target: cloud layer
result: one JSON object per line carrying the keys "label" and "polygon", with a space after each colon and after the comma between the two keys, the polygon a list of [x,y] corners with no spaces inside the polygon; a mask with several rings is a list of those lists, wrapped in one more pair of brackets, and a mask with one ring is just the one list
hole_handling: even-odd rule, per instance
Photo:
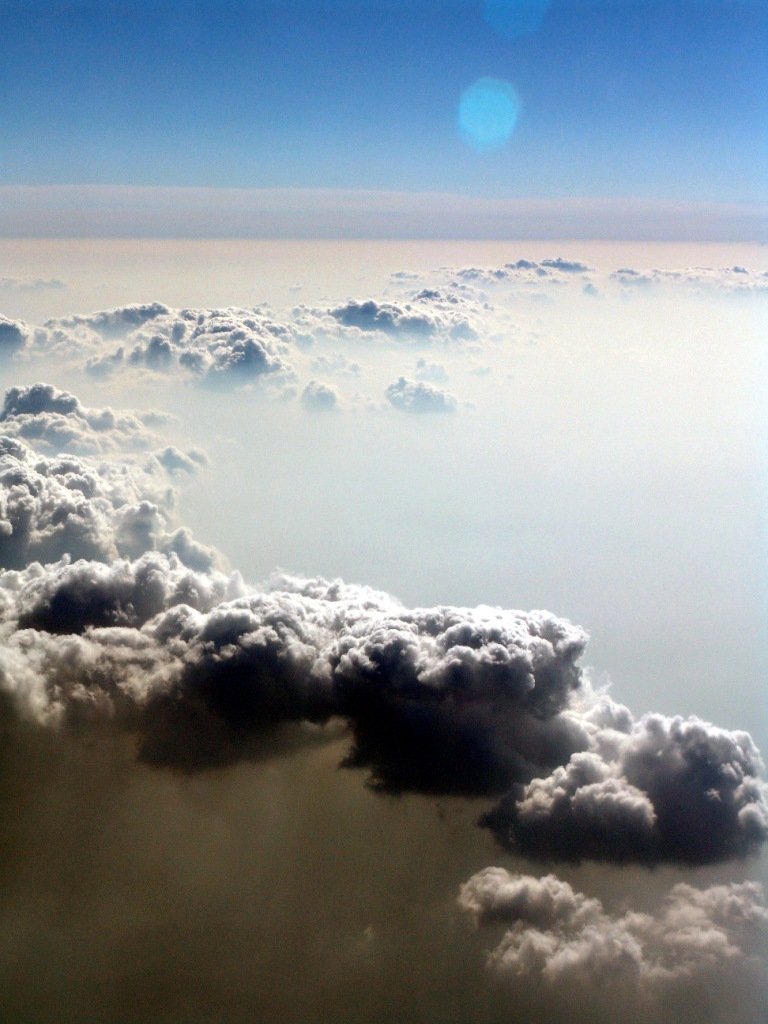
{"label": "cloud layer", "polygon": [[628,910],[611,916],[598,899],[587,897],[553,875],[540,878],[513,874],[502,868],[490,867],[473,876],[461,889],[459,904],[479,926],[502,924],[508,929],[488,957],[488,966],[503,979],[513,982],[524,980],[542,987],[543,993],[569,993],[577,1007],[589,992],[599,991],[609,999],[628,999],[632,1019],[664,1006],[673,1013],[676,999],[688,1002],[688,1014],[702,990],[707,994],[707,1020],[757,1019],[765,995],[764,960],[768,930],[768,915],[761,887],[751,882],[698,889],[686,884],[674,885],[657,915]]}

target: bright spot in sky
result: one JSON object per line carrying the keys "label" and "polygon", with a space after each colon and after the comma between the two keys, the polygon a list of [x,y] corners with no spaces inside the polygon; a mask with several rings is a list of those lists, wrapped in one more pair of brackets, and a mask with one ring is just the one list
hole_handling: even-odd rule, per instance
{"label": "bright spot in sky", "polygon": [[489,78],[482,78],[466,89],[460,99],[458,115],[459,130],[465,141],[480,153],[496,149],[504,145],[513,133],[521,107],[521,100],[512,85],[505,81]]}
{"label": "bright spot in sky", "polygon": [[539,30],[546,11],[549,6],[550,0],[484,0],[484,10],[485,18],[490,27],[507,38],[512,38],[522,35],[533,34]]}

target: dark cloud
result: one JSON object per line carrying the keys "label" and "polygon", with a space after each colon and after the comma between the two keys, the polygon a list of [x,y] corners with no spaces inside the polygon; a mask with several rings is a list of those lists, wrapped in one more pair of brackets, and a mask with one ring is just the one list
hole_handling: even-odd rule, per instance
{"label": "dark cloud", "polygon": [[[211,734],[217,736],[216,760],[238,759],[256,737],[281,722],[316,722],[342,715],[351,725],[354,743],[347,763],[370,769],[375,785],[392,790],[475,793],[503,791],[512,779],[531,776],[531,764],[555,764],[587,741],[577,724],[557,718],[581,680],[576,663],[586,640],[582,631],[549,615],[477,609],[406,610],[384,594],[339,583],[281,577],[266,591],[245,590],[239,578],[185,569],[174,557],[152,552],[136,562],[58,564],[10,576],[4,620],[12,628],[7,654],[17,666],[4,682],[25,715],[43,719],[80,716],[84,707],[106,708],[132,722],[143,714],[154,761],[204,763],[212,754]],[[89,673],[66,686],[75,648],[89,663]],[[18,679],[36,679],[20,690]]]}
{"label": "dark cloud", "polygon": [[414,381],[402,376],[386,388],[385,395],[387,399],[395,408],[405,412],[414,413],[448,413],[455,412],[457,407],[457,399],[448,392],[425,381]]}
{"label": "dark cloud", "polygon": [[372,299],[361,301],[351,300],[344,305],[328,310],[331,316],[346,327],[355,327],[365,331],[380,331],[387,334],[395,334],[417,338],[428,338],[437,333],[438,325],[434,319],[422,313],[417,313],[392,303],[380,303]]}
{"label": "dark cloud", "polygon": [[473,876],[461,889],[459,904],[480,926],[502,924],[509,928],[488,957],[488,967],[513,985],[526,980],[546,993],[568,994],[577,1007],[596,992],[630,1001],[624,1012],[641,1019],[658,1010],[695,1012],[697,988],[706,990],[706,1021],[759,1020],[766,1010],[765,959],[768,918],[761,886],[750,882],[697,889],[684,883],[674,886],[656,915],[629,910],[612,916],[598,899],[587,897],[553,875],[540,878],[512,874],[502,868],[488,868]]}
{"label": "dark cloud", "polygon": [[0,358],[14,354],[23,348],[27,344],[29,331],[24,321],[14,320],[0,315]]}
{"label": "dark cloud", "polygon": [[[282,574],[258,590],[215,571],[216,556],[183,528],[171,531],[169,476],[194,469],[205,457],[167,446],[137,465],[38,454],[15,438],[0,440],[0,591],[0,622],[4,635],[2,689],[24,719],[78,722],[94,713],[138,729],[144,757],[154,763],[199,768],[250,757],[283,725],[317,725],[337,717],[347,722],[352,740],[345,764],[367,770],[371,785],[384,791],[500,796],[500,802],[484,819],[502,845],[530,856],[549,859],[660,863],[713,863],[754,854],[768,836],[768,808],[760,758],[749,734],[724,730],[699,721],[647,716],[636,723],[626,708],[592,691],[579,666],[588,638],[582,629],[545,611],[521,612],[484,607],[412,609],[370,588]],[[69,415],[81,408],[74,395],[43,389],[10,389],[6,416]],[[428,394],[444,394],[428,384],[401,383]]]}
{"label": "dark cloud", "polygon": [[[241,759],[281,723],[321,723],[335,716],[347,720],[353,742],[345,764],[369,770],[371,785],[389,791],[503,796],[484,820],[502,844],[531,856],[551,859],[710,863],[753,854],[768,836],[768,810],[758,751],[747,734],[729,732],[698,721],[647,716],[635,724],[627,710],[585,684],[579,665],[587,639],[582,629],[548,613],[442,607],[409,610],[383,593],[337,582],[277,576],[265,590],[252,590],[211,570],[214,557],[184,530],[168,533],[162,508],[145,499],[122,504],[120,487],[137,486],[130,477],[102,478],[75,459],[56,462],[19,451],[7,440],[2,553],[7,567],[72,552],[90,559],[1,575],[8,657],[15,667],[2,684],[27,718],[80,718],[85,707],[143,724],[145,756],[156,762],[198,767]],[[88,664],[88,671],[72,674],[72,666]]]}
{"label": "dark cloud", "polygon": [[504,845],[533,857],[561,860],[589,859],[651,863],[667,861],[691,864],[712,863],[754,854],[768,837],[768,810],[765,785],[759,778],[764,765],[749,734],[727,731],[693,718],[685,720],[649,714],[623,733],[613,728],[600,728],[589,751],[578,753],[546,778],[538,778],[508,795],[484,820]]}

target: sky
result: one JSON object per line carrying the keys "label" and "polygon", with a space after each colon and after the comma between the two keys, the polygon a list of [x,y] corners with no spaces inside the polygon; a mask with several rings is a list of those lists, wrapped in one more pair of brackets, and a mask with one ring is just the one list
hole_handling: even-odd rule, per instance
{"label": "sky", "polygon": [[502,0],[83,3],[0,0],[2,137],[0,144],[0,1018],[27,1024],[212,1024],[588,1024],[764,1024],[768,1013],[768,783],[765,775],[768,560],[768,270],[765,129],[766,9],[763,3]]}
{"label": "sky", "polygon": [[[0,186],[114,186],[436,194],[484,200],[625,200],[741,206],[754,210],[747,238],[764,232],[766,140],[765,119],[768,12],[758,0],[674,0],[670,2],[579,0],[440,0],[402,4],[396,0],[290,0],[281,4],[257,0],[127,0],[105,3],[3,0],[4,56],[0,77],[4,131],[0,152]],[[0,219],[3,234],[45,233],[42,229]],[[303,233],[280,206],[282,221],[266,233]],[[14,206],[18,193],[10,192],[3,207]],[[460,238],[467,227],[449,226]],[[371,227],[357,222],[358,235]],[[424,232],[416,220],[410,233]]]}

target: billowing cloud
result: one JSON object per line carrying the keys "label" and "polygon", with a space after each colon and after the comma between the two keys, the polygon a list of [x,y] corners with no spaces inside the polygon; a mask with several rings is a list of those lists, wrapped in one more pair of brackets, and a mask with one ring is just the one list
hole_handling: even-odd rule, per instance
{"label": "billowing cloud", "polygon": [[91,376],[103,377],[133,370],[160,374],[173,373],[215,386],[235,386],[266,379],[279,383],[294,377],[290,358],[297,348],[310,340],[292,324],[279,321],[262,309],[173,309],[160,303],[125,306],[84,315],[74,315],[50,320],[32,332],[34,351],[38,356],[57,355],[84,360],[84,367]]}
{"label": "billowing cloud", "polygon": [[423,356],[417,360],[415,375],[419,380],[428,381],[432,383],[439,384],[447,382],[448,376],[445,366],[441,363],[426,360]]}
{"label": "billowing cloud", "polygon": [[[347,764],[368,768],[376,786],[392,790],[481,793],[503,791],[511,779],[531,776],[531,765],[558,761],[585,741],[581,729],[557,717],[581,679],[576,664],[587,638],[580,629],[547,614],[447,608],[408,611],[385,594],[336,582],[277,577],[265,591],[246,589],[238,577],[184,569],[177,557],[153,552],[135,561],[61,563],[1,575],[8,660],[2,688],[15,699],[21,714],[44,721],[78,718],[88,706],[133,723],[142,718],[154,761],[204,763],[241,757],[264,732],[282,722],[316,722],[340,715],[350,723],[354,743]],[[69,688],[62,683],[62,671],[69,673],[75,647],[88,662],[90,671]]]}
{"label": "billowing cloud", "polygon": [[0,357],[11,355],[23,348],[27,344],[28,336],[28,330],[27,326],[23,321],[10,319],[0,315]]}
{"label": "billowing cloud", "polygon": [[598,899],[586,896],[553,875],[537,878],[492,867],[475,874],[460,890],[459,904],[479,926],[502,924],[508,929],[488,957],[488,965],[497,975],[513,984],[520,981],[542,986],[541,993],[567,993],[578,1005],[587,993],[601,992],[610,997],[626,998],[641,1020],[649,1010],[665,1007],[673,1013],[669,1000],[689,1000],[698,987],[706,992],[706,1020],[758,1020],[765,1003],[765,957],[768,934],[768,914],[760,885],[748,882],[698,889],[686,884],[674,885],[657,914],[628,910],[612,916]]}
{"label": "billowing cloud", "polygon": [[211,565],[213,552],[193,541],[186,530],[168,534],[168,520],[173,498],[166,473],[158,459],[151,457],[144,466],[87,460],[67,455],[48,457],[38,454],[17,439],[0,436],[0,567],[19,570],[33,561],[53,562],[65,557],[93,559],[108,562],[120,556],[134,557],[154,548],[177,550],[183,558],[182,545],[191,564]]}
{"label": "billowing cloud", "polygon": [[763,766],[758,752],[749,734],[724,730],[699,720],[648,715],[634,724],[606,722],[592,739],[590,750],[574,754],[568,763],[512,792],[484,819],[504,845],[530,856],[564,860],[592,859],[618,861],[710,863],[754,853],[768,837],[768,809],[765,784],[759,779]]}
{"label": "billowing cloud", "polygon": [[[768,836],[768,812],[759,756],[748,734],[727,732],[697,721],[648,716],[635,724],[625,708],[589,690],[578,665],[587,640],[582,629],[547,613],[445,607],[409,610],[385,594],[335,581],[277,576],[265,590],[254,590],[214,572],[205,557],[190,557],[191,538],[186,533],[165,534],[159,510],[146,503],[113,510],[78,493],[81,504],[61,520],[39,516],[37,549],[54,550],[61,537],[113,560],[67,562],[0,575],[8,655],[3,687],[26,717],[66,720],[88,707],[143,725],[145,746],[154,761],[202,766],[247,756],[254,743],[283,722],[323,722],[336,715],[348,721],[353,739],[346,765],[368,769],[373,786],[389,791],[506,795],[485,820],[504,845],[546,858],[703,863],[753,854]],[[61,683],[62,662],[71,663],[74,646],[90,666],[69,689]],[[134,563],[115,559],[115,552],[150,551]],[[35,547],[27,528],[27,553]]]}
{"label": "billowing cloud", "polygon": [[390,404],[402,411],[412,413],[446,413],[455,412],[457,407],[457,401],[455,397],[445,390],[424,381],[415,381],[402,376],[386,388],[385,395]]}
{"label": "billowing cloud", "polygon": [[111,408],[95,409],[85,407],[74,395],[48,384],[38,383],[28,387],[11,387],[6,392],[0,415],[0,429],[6,436],[19,437],[46,451],[98,454],[119,450],[144,450],[158,439],[145,425],[154,418],[153,413],[115,412]]}
{"label": "billowing cloud", "polygon": [[396,301],[370,298],[362,300],[350,299],[346,303],[325,309],[299,306],[294,311],[296,325],[303,331],[317,337],[360,339],[366,338],[414,345],[464,343],[475,340],[484,332],[487,308],[473,299],[433,288],[424,288]]}

